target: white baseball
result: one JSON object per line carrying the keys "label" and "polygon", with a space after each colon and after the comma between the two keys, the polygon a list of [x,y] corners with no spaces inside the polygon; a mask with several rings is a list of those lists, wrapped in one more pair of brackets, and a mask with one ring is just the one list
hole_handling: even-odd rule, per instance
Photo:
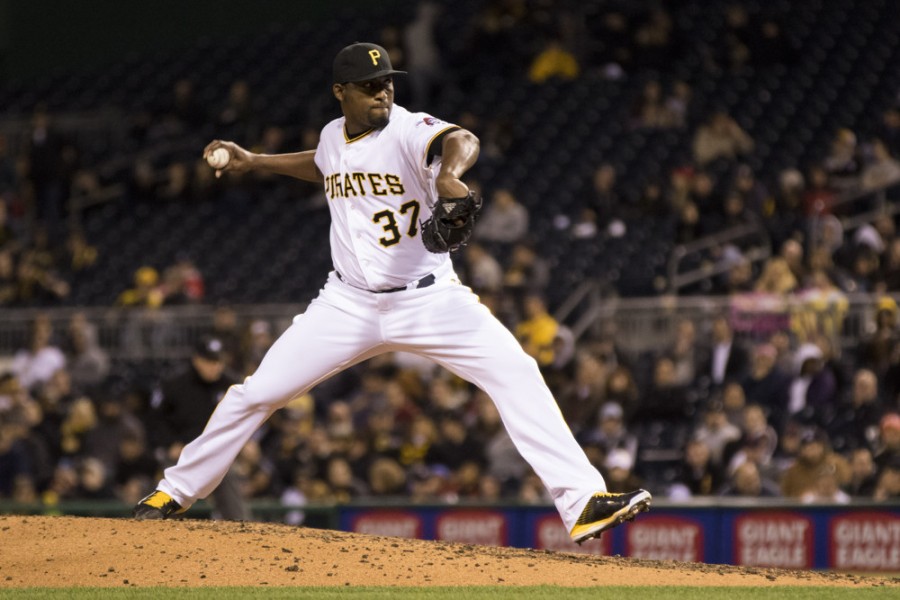
{"label": "white baseball", "polygon": [[230,160],[230,152],[224,147],[217,148],[207,156],[207,163],[213,168],[220,169],[226,166]]}

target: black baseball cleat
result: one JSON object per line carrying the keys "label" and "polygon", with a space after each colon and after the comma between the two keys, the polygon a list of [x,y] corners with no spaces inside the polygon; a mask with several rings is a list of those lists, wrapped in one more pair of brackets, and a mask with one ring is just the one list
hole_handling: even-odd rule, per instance
{"label": "black baseball cleat", "polygon": [[140,501],[133,509],[133,517],[138,520],[157,520],[166,519],[185,511],[177,502],[166,493],[157,490],[152,493]]}
{"label": "black baseball cleat", "polygon": [[633,520],[638,514],[649,510],[652,497],[648,491],[641,489],[635,491],[621,494],[613,493],[596,493],[591,497],[570,533],[571,539],[579,544],[592,538],[599,538],[603,532],[612,528],[624,522]]}

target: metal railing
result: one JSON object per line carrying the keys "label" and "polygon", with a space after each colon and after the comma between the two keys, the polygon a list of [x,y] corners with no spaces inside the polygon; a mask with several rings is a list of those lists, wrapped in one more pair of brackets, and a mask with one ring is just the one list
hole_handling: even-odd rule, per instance
{"label": "metal railing", "polygon": [[743,258],[752,262],[763,261],[771,256],[771,246],[768,236],[759,224],[745,224],[710,235],[686,244],[677,245],[672,251],[667,270],[669,293],[676,293],[684,287],[723,274],[729,270],[730,265],[722,262],[714,263],[705,263],[699,267],[686,272],[679,272],[680,264],[686,257],[728,244],[732,244],[745,240],[755,244],[742,251]]}
{"label": "metal railing", "polygon": [[[215,306],[198,305],[149,309],[108,308],[104,307],[84,308],[28,309],[4,310],[0,313],[0,356],[9,356],[27,344],[29,327],[37,315],[47,316],[58,337],[65,337],[69,323],[73,316],[80,313],[96,328],[98,344],[114,358],[129,361],[182,359],[190,356],[197,339],[212,328]],[[259,320],[267,322],[276,336],[289,326],[294,316],[304,310],[304,306],[295,304],[239,305],[232,307],[241,323]]]}
{"label": "metal railing", "polygon": [[[880,296],[865,294],[828,296],[747,294],[732,296],[666,296],[643,298],[602,297],[593,286],[585,285],[580,295],[583,305],[565,307],[571,322],[561,318],[577,338],[608,335],[604,327],[608,322],[614,325],[616,341],[623,350],[637,353],[658,348],[672,341],[679,319],[688,319],[694,322],[700,335],[705,335],[716,315],[728,315],[738,334],[751,339],[764,339],[776,329],[790,331],[798,341],[818,333],[828,335],[838,347],[852,348],[873,331],[876,308]],[[27,345],[29,325],[38,314],[47,315],[58,337],[65,337],[69,321],[77,313],[81,313],[96,327],[100,346],[115,359],[128,361],[180,359],[190,357],[196,338],[212,329],[215,306],[189,306],[153,309],[96,308],[21,309],[0,311],[0,356],[10,356]],[[234,306],[239,322],[246,325],[255,320],[267,321],[276,337],[289,326],[294,316],[305,309],[296,303]]]}

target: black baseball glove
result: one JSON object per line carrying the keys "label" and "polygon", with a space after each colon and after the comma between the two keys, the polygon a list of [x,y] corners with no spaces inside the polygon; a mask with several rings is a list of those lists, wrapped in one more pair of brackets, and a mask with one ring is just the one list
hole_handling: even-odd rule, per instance
{"label": "black baseball glove", "polygon": [[427,250],[434,253],[443,253],[457,250],[467,242],[472,233],[478,213],[482,206],[482,200],[474,191],[470,191],[467,196],[459,198],[438,198],[432,210],[432,215],[421,225],[422,241]]}

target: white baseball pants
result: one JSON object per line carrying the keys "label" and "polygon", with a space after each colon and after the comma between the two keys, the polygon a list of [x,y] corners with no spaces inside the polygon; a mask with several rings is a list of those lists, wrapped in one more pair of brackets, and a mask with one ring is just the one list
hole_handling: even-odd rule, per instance
{"label": "white baseball pants", "polygon": [[339,371],[386,351],[405,351],[425,356],[484,390],[491,397],[515,446],[547,487],[567,530],[571,531],[591,494],[606,491],[606,484],[573,437],[533,359],[525,353],[510,331],[449,270],[426,288],[379,294],[357,289],[339,280],[333,272],[320,294],[271,347],[255,373],[240,385],[232,386],[217,407],[201,435],[185,447],[177,464],[167,469],[158,487],[186,508],[215,489],[248,439],[274,411]]}

